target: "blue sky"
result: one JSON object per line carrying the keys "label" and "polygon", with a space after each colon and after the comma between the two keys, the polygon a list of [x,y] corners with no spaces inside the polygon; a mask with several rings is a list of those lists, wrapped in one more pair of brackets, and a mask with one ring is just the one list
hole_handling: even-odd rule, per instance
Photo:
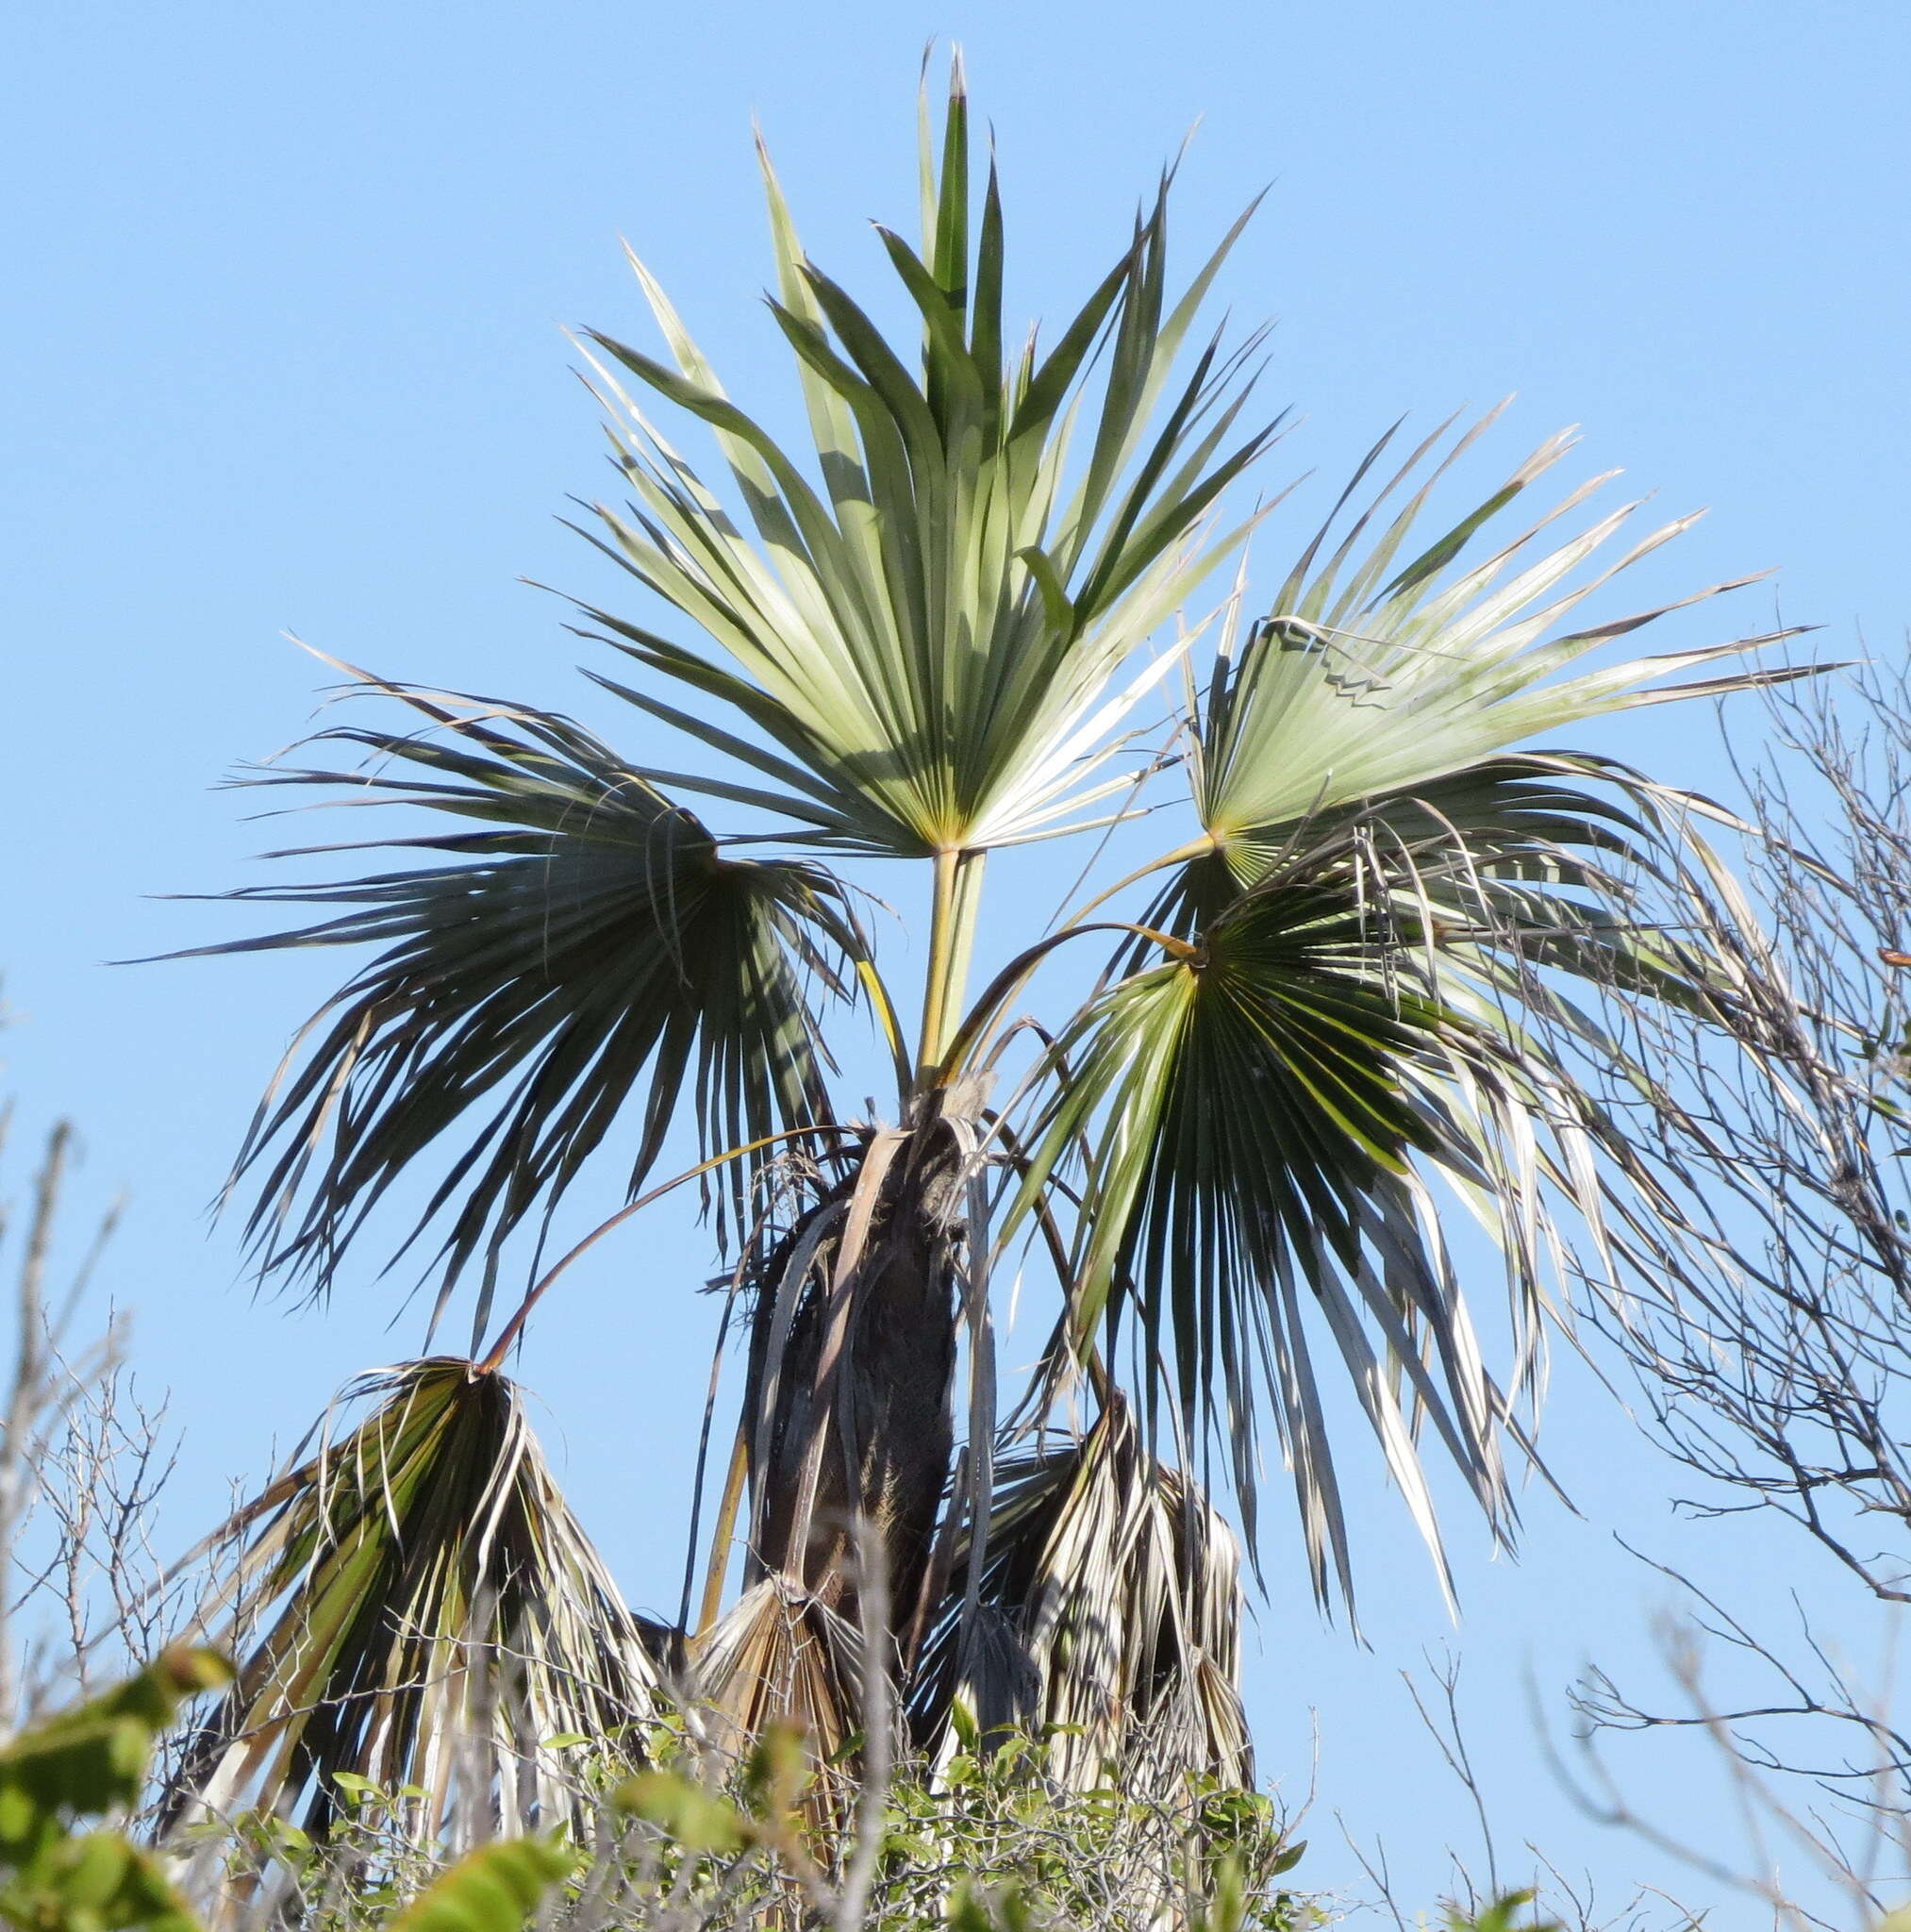
{"label": "blue sky", "polygon": [[[230,936],[236,914],[149,895],[218,890],[261,874],[248,855],[283,839],[216,781],[303,730],[324,675],[282,632],[392,674],[567,706],[626,731],[576,680],[560,605],[519,577],[590,591],[606,581],[555,517],[600,485],[600,441],[561,327],[642,328],[620,236],[646,256],[737,391],[769,401],[787,392],[758,294],[769,272],[748,136],[759,117],[814,255],[855,284],[878,267],[866,218],[911,219],[913,82],[928,37],[957,37],[1001,149],[1022,308],[1053,314],[1118,248],[1133,202],[1198,121],[1178,190],[1184,263],[1263,185],[1272,192],[1225,279],[1237,318],[1277,318],[1266,393],[1302,418],[1268,474],[1339,475],[1388,421],[1520,396],[1496,446],[1506,463],[1562,424],[1586,425],[1580,474],[1619,464],[1670,513],[1713,508],[1639,583],[1642,596],[1778,565],[1779,578],[1679,637],[1807,621],[1896,652],[1904,622],[1909,13],[1897,4],[1212,5],[709,6],[108,6],[78,0],[11,23],[7,293],[0,300],[8,434],[0,614],[8,649],[7,1074],[30,1123],[65,1109],[85,1130],[88,1198],[132,1197],[108,1279],[138,1322],[140,1362],[190,1428],[174,1506],[182,1541],[352,1374],[414,1348],[417,1324],[363,1266],[323,1312],[254,1300],[230,1229],[203,1215],[274,1058],[342,963],[320,958],[110,969],[100,962]],[[1305,1785],[1310,1715],[1320,1710],[1321,1807],[1304,1876],[1348,1878],[1334,1809],[1423,1895],[1470,1825],[1399,1690],[1426,1645],[1458,1648],[1503,1852],[1529,1834],[1610,1891],[1656,1864],[1571,1812],[1535,1751],[1524,1680],[1549,1697],[1586,1655],[1640,1658],[1663,1589],[1612,1547],[1616,1529],[1781,1609],[1790,1582],[1839,1615],[1841,1596],[1801,1549],[1673,1523],[1669,1476],[1583,1375],[1564,1373],[1549,1441],[1582,1517],[1533,1496],[1524,1562],[1488,1562],[1456,1518],[1467,1620],[1452,1630],[1406,1524],[1383,1498],[1363,1511],[1370,1649],[1318,1625],[1298,1573],[1274,1566],[1248,1677],[1268,1769]],[[640,1600],[674,1596],[683,1429],[708,1347],[703,1241],[687,1217],[666,1218],[551,1310],[524,1360],[586,1519]],[[1724,782],[1707,720],[1664,710],[1599,741],[1677,782]],[[1641,1758],[1640,1788],[1714,1830],[1722,1817],[1664,1757]]]}

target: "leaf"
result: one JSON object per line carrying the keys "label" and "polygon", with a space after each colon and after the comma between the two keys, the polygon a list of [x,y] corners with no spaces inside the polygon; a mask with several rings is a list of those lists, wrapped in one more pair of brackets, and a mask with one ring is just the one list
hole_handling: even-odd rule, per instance
{"label": "leaf", "polygon": [[201,1932],[200,1924],[158,1859],[116,1831],[100,1831],[58,1839],[0,1883],[0,1908],[13,1924],[48,1928],[48,1932],[117,1932],[117,1928],[140,1928],[140,1932]]}
{"label": "leaf", "polygon": [[987,1897],[967,1880],[958,1884],[949,1908],[948,1924],[952,1932],[1031,1932],[1034,1922],[1021,1890],[1012,1884]]}
{"label": "leaf", "polygon": [[97,1698],[58,1715],[30,1729],[0,1752],[0,1845],[20,1842],[49,1817],[66,1823],[135,1806],[142,1796],[150,1760],[158,1740],[186,1699],[230,1681],[233,1670],[216,1650],[171,1646],[142,1672]]}
{"label": "leaf", "polygon": [[1195,802],[1205,827],[1221,844],[1263,838],[1309,815],[1458,774],[1521,740],[1631,706],[1773,683],[1806,674],[1797,669],[1735,670],[1726,676],[1664,689],[1654,681],[1716,658],[1740,658],[1794,631],[1620,665],[1557,682],[1555,675],[1599,646],[1753,579],[1718,584],[1671,604],[1573,631],[1564,627],[1586,597],[1689,527],[1691,517],[1666,524],[1598,567],[1638,507],[1627,506],[1548,551],[1527,554],[1534,538],[1586,499],[1606,477],[1581,487],[1479,562],[1460,565],[1466,547],[1572,447],[1570,435],[1551,438],[1480,504],[1383,585],[1396,553],[1417,527],[1436,481],[1492,419],[1490,415],[1460,439],[1361,558],[1356,549],[1371,517],[1438,441],[1437,431],[1373,497],[1324,564],[1316,561],[1332,524],[1304,552],[1245,650],[1215,678],[1201,720]]}
{"label": "leaf", "polygon": [[73,1831],[79,1819],[132,1810],[144,1798],[155,1744],[184,1701],[231,1680],[230,1665],[213,1651],[174,1644],[140,1674],[100,1696],[42,1722],[0,1751],[0,1916],[13,1924],[75,1932],[113,1932],[122,1927],[142,1927],[147,1932],[199,1932],[198,1924],[160,1861],[115,1830]]}
{"label": "leaf", "polygon": [[[978,225],[971,222],[966,97],[953,77],[939,154],[925,147],[925,239],[919,253],[888,228],[877,234],[922,332],[916,355],[887,340],[867,308],[805,257],[767,162],[778,291],[771,312],[795,359],[807,405],[815,471],[730,399],[652,279],[639,271],[674,366],[599,334],[591,365],[614,421],[630,507],[596,506],[601,548],[702,634],[687,644],[589,609],[607,642],[745,718],[775,749],[727,748],[747,766],[779,765],[780,808],[811,815],[819,843],[900,857],[987,848],[1066,826],[1079,817],[1085,750],[1072,741],[1094,719],[1088,757],[1112,749],[1123,708],[1105,702],[1111,679],[1238,541],[1201,528],[1211,504],[1266,447],[1269,430],[1232,430],[1244,391],[1240,356],[1206,349],[1164,410],[1156,408],[1232,234],[1172,308],[1166,304],[1167,192],[1044,355],[1022,371],[1003,366],[1001,192],[991,165]],[[741,512],[737,517],[647,417],[630,384],[704,423],[713,432]],[[1078,476],[1067,454],[1077,424],[1094,451]]]}
{"label": "leaf", "polygon": [[[998,1460],[983,1574],[972,1586],[970,1538],[960,1540],[944,1601],[916,1674],[910,1707],[919,1731],[932,1740],[946,1723],[958,1748],[971,1753],[1020,1733],[1048,1739],[1044,1773],[1066,1790],[1089,1791],[1113,1773],[1124,1791],[1177,1805],[1194,1778],[1215,1779],[1228,1790],[1253,1788],[1253,1758],[1238,1693],[1240,1595],[1237,1547],[1231,1533],[1187,1477],[1146,1454],[1126,1401],[1113,1395],[1093,1426],[1077,1442]],[[982,1613],[973,1623],[964,1613],[972,1590]]]}
{"label": "leaf", "polygon": [[470,1853],[391,1921],[390,1932],[518,1932],[537,1912],[553,1889],[575,1870],[579,1856],[573,1848],[555,1840],[525,1839],[486,1844]]}
{"label": "leaf", "polygon": [[1520,1923],[1524,1909],[1533,1904],[1536,1894],[1530,1890],[1507,1893],[1488,1904],[1475,1917],[1450,1910],[1448,1916],[1449,1932],[1564,1932],[1555,1921],[1528,1918]]}
{"label": "leaf", "polygon": [[858,1727],[861,1707],[862,1642],[857,1629],[791,1579],[773,1573],[757,1580],[730,1608],[704,1641],[695,1660],[699,1690],[724,1721],[720,1732],[741,1756],[751,1740],[776,1740],[775,1749],[787,1750],[789,1736],[803,1735],[819,1760],[832,1757]]}
{"label": "leaf", "polygon": [[816,1022],[804,982],[838,987],[836,959],[859,948],[837,882],[815,867],[729,858],[699,821],[574,724],[553,715],[361,679],[357,690],[394,697],[429,723],[421,734],[357,724],[324,734],[378,762],[357,776],[324,769],[268,773],[259,785],[354,789],[358,801],[414,808],[478,827],[383,840],[382,848],[441,860],[331,885],[256,887],[228,896],[245,903],[326,907],[334,915],[312,926],[199,950],[233,954],[311,946],[374,945],[382,950],[304,1029],[252,1124],[234,1175],[257,1179],[247,1229],[262,1267],[324,1291],[339,1257],[401,1174],[435,1158],[440,1175],[405,1245],[441,1225],[439,1257],[446,1287],[475,1257],[491,1264],[514,1229],[561,1199],[592,1154],[622,1140],[626,1187],[634,1197],[682,1106],[691,1106],[710,1153],[829,1118]]}
{"label": "leaf", "polygon": [[529,1740],[569,1733],[607,1741],[656,1711],[660,1680],[640,1631],[556,1486],[511,1383],[463,1361],[437,1357],[363,1378],[348,1394],[374,1406],[356,1426],[336,1434],[328,1416],[316,1452],[285,1472],[210,1541],[237,1544],[229,1587],[259,1628],[230,1691],[191,1736],[161,1811],[162,1840],[179,1841],[203,1816],[304,1814],[306,1828],[320,1837],[369,1790],[417,1797],[401,1807],[405,1827],[430,1841],[472,1805],[529,1825],[564,1818],[583,1829],[590,1811],[573,1779]]}
{"label": "leaf", "polygon": [[746,1823],[734,1806],[691,1779],[674,1772],[656,1771],[639,1774],[619,1787],[614,1796],[618,1807],[658,1827],[673,1842],[694,1852],[731,1853],[742,1848],[748,1838]]}
{"label": "leaf", "polygon": [[[1603,1241],[1602,1194],[1591,1158],[1599,1120],[1560,1056],[1571,1037],[1609,1058],[1613,1044],[1532,969],[1537,964],[1663,997],[1703,998],[1703,964],[1625,920],[1620,869],[1653,859],[1661,801],[1641,785],[1600,800],[1581,782],[1623,776],[1595,760],[1529,755],[1486,761],[1418,788],[1321,811],[1186,865],[1145,921],[1193,944],[1195,957],[1163,966],[1143,947],[1058,1041],[1053,1064],[1066,1067],[1011,1219],[1029,1213],[1064,1163],[1079,1161],[1082,1190],[1070,1273],[1073,1347],[1134,1321],[1152,1408],[1171,1404],[1187,1439],[1224,1445],[1251,1539],[1257,1535],[1256,1422],[1271,1414],[1291,1474],[1316,1592],[1351,1601],[1351,1564],[1322,1383],[1337,1358],[1424,1541],[1440,1561],[1440,1538],[1421,1442],[1438,1443],[1503,1539],[1515,1525],[1503,1443],[1529,1452],[1521,1407],[1536,1389],[1561,1211]],[[1505,1254],[1510,1364],[1490,1372],[1431,1190],[1440,1182],[1482,1223]]]}

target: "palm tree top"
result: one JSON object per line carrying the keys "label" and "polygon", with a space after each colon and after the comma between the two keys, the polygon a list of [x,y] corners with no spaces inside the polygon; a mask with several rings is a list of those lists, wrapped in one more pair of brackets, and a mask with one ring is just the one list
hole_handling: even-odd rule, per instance
{"label": "palm tree top", "polygon": [[[796,1254],[823,1307],[914,1214],[935,1266],[955,1271],[981,1375],[989,1265],[1026,1240],[1052,1263],[1059,1314],[1029,1413],[1081,1371],[1133,1390],[1144,1424],[1226,1472],[1253,1533],[1266,1426],[1290,1472],[1316,1589],[1346,1593],[1352,1575],[1323,1380],[1338,1362],[1424,1535],[1437,1548],[1433,1495],[1414,1441],[1423,1424],[1503,1534],[1511,1528],[1504,1444],[1525,1454],[1557,1256],[1601,1235],[1610,1144],[1571,1068],[1574,1046],[1606,1053],[1600,1000],[1674,993],[1703,968],[1627,914],[1626,869],[1656,863],[1687,802],[1610,760],[1521,746],[1608,711],[1795,675],[1738,662],[1762,638],[1587,667],[1598,651],[1681,606],[1586,622],[1580,605],[1690,520],[1626,539],[1635,506],[1574,525],[1597,478],[1520,525],[1519,508],[1571,445],[1554,437],[1457,517],[1432,508],[1497,412],[1404,452],[1384,437],[1256,616],[1242,565],[1208,622],[1170,631],[1268,510],[1227,512],[1278,426],[1250,416],[1259,335],[1229,347],[1204,318],[1245,214],[1180,290],[1171,289],[1166,176],[1106,271],[1051,341],[1006,336],[1005,216],[993,157],[977,172],[959,70],[922,163],[922,242],[877,229],[918,340],[898,344],[804,251],[766,158],[776,282],[769,308],[802,386],[810,445],[787,449],[726,392],[648,271],[637,266],[668,360],[592,331],[586,350],[629,501],[596,505],[590,539],[670,614],[639,621],[584,604],[582,626],[625,660],[596,682],[678,736],[679,769],[634,763],[557,713],[357,677],[360,690],[408,715],[321,735],[370,761],[269,770],[259,780],[400,804],[438,821],[368,877],[234,895],[323,908],[317,924],[206,950],[368,945],[374,956],[299,1038],[240,1156],[260,1260],[321,1291],[406,1174],[428,1177],[407,1243],[433,1235],[444,1286],[478,1277],[474,1356],[483,1349],[510,1243],[609,1159],[607,1211],[643,1191],[676,1121],[693,1117],[767,1309]],[[1106,826],[1140,786],[1180,790],[1197,830],[1049,936],[985,893],[989,851]],[[925,977],[914,997],[889,982],[840,862],[870,858],[925,861],[935,881]],[[826,1001],[867,999],[897,1067],[895,1124],[844,1120],[832,1105]],[[1047,952],[1110,924],[1120,933],[1101,986],[1027,1052],[1024,991]],[[1511,1353],[1491,1370],[1445,1226],[1455,1205],[1498,1244],[1509,1295]],[[753,1201],[792,1141],[805,1145],[810,1214],[753,1251]],[[710,431],[725,481],[708,485],[652,417],[664,408]],[[1173,758],[1127,757],[1140,706],[1175,708]],[[969,960],[985,929],[1013,963],[972,999]],[[971,1390],[972,1469],[993,1453],[994,1400]],[[748,828],[718,839],[683,797],[716,801]],[[981,1075],[1014,1072],[999,1109],[980,1105]]]}

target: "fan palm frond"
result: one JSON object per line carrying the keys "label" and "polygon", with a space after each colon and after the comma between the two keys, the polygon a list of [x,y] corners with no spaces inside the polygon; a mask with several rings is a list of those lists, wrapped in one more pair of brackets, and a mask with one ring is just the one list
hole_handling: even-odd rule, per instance
{"label": "fan palm frond", "polygon": [[983,1735],[1007,1730],[1048,1739],[1047,1773],[1068,1788],[1085,1790],[1106,1784],[1171,1805],[1187,1799],[1190,1779],[1252,1790],[1253,1759],[1238,1693],[1240,1590],[1236,1540],[1193,1483],[1147,1453],[1126,1402],[1115,1395],[1085,1436],[1068,1445],[999,1460],[976,1615],[963,1613],[971,1587],[968,1543],[959,1546],[942,1615],[924,1650],[911,1704],[918,1727],[939,1736],[956,1702],[968,1709]]}
{"label": "fan palm frond", "polygon": [[[1132,1313],[1142,1376],[1179,1405],[1191,1434],[1225,1437],[1251,1533],[1255,1527],[1255,1415],[1261,1396],[1271,1399],[1297,1491],[1317,1590],[1326,1592],[1330,1558],[1343,1594],[1351,1591],[1344,1525],[1315,1355],[1321,1342],[1340,1357],[1424,1537],[1438,1550],[1433,1505],[1415,1439],[1414,1414],[1428,1419],[1502,1532],[1511,1526],[1497,1435],[1514,1423],[1512,1397],[1488,1374],[1421,1164],[1450,1180],[1502,1242],[1514,1302],[1516,1384],[1534,1369],[1552,1229],[1540,1186],[1539,1131],[1570,1137],[1578,1124],[1570,1085],[1557,1067],[1515,1038],[1470,958],[1442,949],[1433,925],[1350,860],[1297,854],[1203,930],[1198,958],[1134,973],[1088,1007],[1060,1042],[1074,1074],[1055,1103],[1025,1196],[1079,1144],[1087,1170],[1072,1289],[1077,1335]],[[1186,895],[1206,897],[1220,861]],[[1554,1171],[1575,1178],[1582,1168],[1562,1158]]]}
{"label": "fan palm frond", "polygon": [[367,755],[367,771],[274,770],[254,783],[355,790],[351,803],[392,803],[474,823],[473,829],[380,841],[377,849],[428,854],[438,862],[336,884],[259,886],[226,896],[249,902],[340,908],[318,925],[200,950],[215,954],[361,943],[384,948],[304,1029],[254,1122],[234,1175],[262,1173],[248,1228],[264,1266],[324,1287],[337,1255],[399,1176],[432,1153],[444,1167],[407,1246],[440,1215],[449,1218],[440,1254],[447,1284],[475,1254],[490,1257],[525,1217],[558,1199],[629,1108],[637,1116],[626,1185],[634,1195],[688,1091],[710,1152],[831,1119],[808,980],[838,988],[838,962],[862,951],[840,887],[817,866],[728,857],[704,826],[574,724],[552,714],[365,680],[360,688],[398,698],[426,722],[417,733],[357,724],[323,734]]}
{"label": "fan palm frond", "polygon": [[[1457,567],[1466,548],[1573,446],[1570,432],[1549,439],[1491,494],[1395,573],[1393,566],[1415,534],[1435,483],[1491,421],[1490,415],[1459,439],[1364,553],[1358,543],[1384,503],[1434,450],[1439,432],[1420,446],[1322,561],[1333,520],[1304,552],[1243,650],[1225,650],[1199,721],[1193,791],[1204,829],[1249,868],[1272,833],[1320,811],[1422,785],[1469,768],[1528,738],[1618,709],[1733,691],[1807,675],[1800,669],[1747,670],[1666,687],[1656,680],[1781,641],[1790,630],[1557,676],[1587,655],[1670,614],[1754,580],[1721,582],[1667,605],[1579,628],[1563,628],[1587,596],[1688,528],[1696,517],[1671,521],[1611,556],[1638,504],[1624,505],[1567,541],[1530,556],[1533,541],[1610,479],[1592,478],[1481,560]],[[1341,499],[1344,504],[1386,445],[1384,439]]]}
{"label": "fan palm frond", "polygon": [[161,1830],[174,1840],[199,1818],[303,1813],[307,1829],[321,1833],[353,1805],[354,1779],[402,1801],[407,1826],[425,1844],[583,1822],[588,1804],[547,1748],[554,1738],[581,1735],[608,1748],[658,1712],[659,1670],[593,1548],[558,1493],[512,1384],[459,1359],[428,1358],[360,1379],[348,1396],[375,1405],[365,1419],[283,1474],[219,1533],[240,1544],[228,1589],[264,1635],[248,1643],[241,1627],[224,1635],[241,1654],[235,1684],[190,1740],[170,1790]]}
{"label": "fan palm frond", "polygon": [[[870,1703],[864,1677],[866,1645],[857,1627],[790,1578],[773,1571],[752,1584],[696,1647],[691,1660],[694,1687],[714,1724],[716,1744],[732,1760],[740,1758],[747,1744],[778,1725],[790,1727],[801,1739],[815,1769],[836,1767],[858,1746]],[[828,1816],[831,1793],[820,1789],[811,1794],[818,1818]]]}
{"label": "fan palm frond", "polygon": [[[1082,781],[1111,749],[1108,734],[1170,657],[1113,698],[1110,679],[1234,545],[1203,532],[1209,508],[1267,445],[1267,428],[1230,441],[1246,397],[1241,357],[1211,341],[1171,392],[1171,372],[1238,226],[1172,307],[1166,291],[1167,181],[1124,252],[1046,352],[1005,343],[1003,210],[993,163],[972,232],[968,106],[957,67],[949,97],[939,159],[925,175],[926,230],[922,249],[877,230],[922,328],[919,371],[842,289],[806,258],[766,162],[779,283],[770,309],[797,360],[822,486],[726,395],[657,286],[639,271],[675,366],[598,335],[605,401],[622,420],[620,464],[636,499],[628,512],[599,505],[603,549],[726,651],[728,663],[594,608],[590,621],[644,665],[722,704],[770,740],[773,752],[635,691],[631,700],[751,769],[772,791],[678,775],[675,782],[772,806],[822,843],[905,857],[982,849],[1062,829],[1107,788]],[[711,427],[755,529],[747,535],[622,388],[616,371]]]}
{"label": "fan palm frond", "polygon": [[[1568,581],[1612,537],[1625,511],[1508,575],[1523,545],[1587,493],[1582,490],[1477,566],[1461,553],[1567,446],[1555,438],[1478,508],[1396,572],[1434,479],[1359,553],[1371,508],[1323,563],[1318,536],[1242,648],[1231,635],[1190,733],[1193,799],[1204,828],[1146,919],[1189,950],[1160,966],[1151,946],[1129,945],[1118,979],[1075,1018],[1053,1058],[1066,1068],[1017,1211],[1025,1212],[1061,1163],[1079,1151],[1085,1182],[1070,1288],[1076,1340],[1133,1316],[1138,1375],[1176,1405],[1192,1437],[1225,1441],[1252,1542],[1256,1527],[1256,1415],[1271,1409],[1293,1476],[1317,1592],[1351,1598],[1351,1567],[1318,1354],[1338,1356],[1422,1535],[1438,1557],[1439,1531],[1418,1438],[1428,1424],[1503,1538],[1513,1526],[1501,1439],[1530,1448],[1521,1406],[1539,1387],[1544,1319],[1573,1217],[1596,1245],[1603,1238],[1596,1120],[1560,1049],[1571,1038],[1610,1052],[1596,1019],[1573,1008],[1557,974],[1659,997],[1689,999],[1704,964],[1626,916],[1626,870],[1652,862],[1684,800],[1587,755],[1507,752],[1518,738],[1609,709],[1798,676],[1797,669],[1749,670],[1663,690],[1651,677],[1749,650],[1757,639],[1548,681],[1584,654],[1664,614],[1653,611],[1553,636],[1591,589],[1684,527],[1658,529],[1590,582]],[[1511,1363],[1491,1374],[1428,1184],[1442,1179],[1500,1248],[1509,1292]],[[1412,475],[1431,438],[1378,496]]]}

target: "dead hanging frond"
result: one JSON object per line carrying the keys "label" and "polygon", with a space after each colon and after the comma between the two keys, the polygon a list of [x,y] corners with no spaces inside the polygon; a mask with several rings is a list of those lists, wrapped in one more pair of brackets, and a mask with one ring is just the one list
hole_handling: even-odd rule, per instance
{"label": "dead hanging frond", "polygon": [[696,1690],[717,1718],[734,1756],[740,1756],[748,1742],[778,1724],[798,1726],[820,1760],[827,1762],[841,1755],[862,1726],[864,1643],[857,1627],[786,1575],[772,1573],[752,1585],[711,1631],[695,1657]]}
{"label": "dead hanging frond", "polygon": [[161,1810],[161,1835],[178,1840],[195,1822],[250,1812],[303,1820],[318,1835],[350,1807],[357,1779],[399,1795],[407,1831],[431,1844],[578,1822],[579,1791],[552,1757],[551,1740],[578,1735],[609,1748],[656,1711],[660,1674],[600,1559],[557,1489],[512,1383],[460,1359],[428,1358],[362,1378],[347,1396],[377,1405],[357,1425],[335,1439],[327,1417],[318,1451],[283,1474],[220,1532],[239,1541],[232,1600],[252,1602],[260,1638],[224,1633],[242,1656],[236,1683],[190,1740]]}
{"label": "dead hanging frond", "polygon": [[751,1587],[705,1640],[691,1646],[688,1688],[699,1707],[694,1731],[707,1761],[742,1766],[746,1784],[769,1779],[788,1783],[788,1810],[800,1816],[819,1844],[832,1840],[849,1853],[837,1924],[858,1926],[884,1836],[882,1822],[891,1776],[904,1742],[895,1695],[896,1663],[884,1543],[876,1526],[859,1518],[848,1525],[855,1568],[856,1624],[784,1573],[770,1573]]}
{"label": "dead hanging frond", "polygon": [[1194,1775],[1238,1789],[1253,1786],[1252,1755],[1238,1690],[1240,1593],[1238,1545],[1197,1486],[1147,1453],[1125,1401],[1114,1395],[1088,1434],[1065,1447],[996,1461],[992,1515],[982,1567],[972,1591],[968,1539],[958,1546],[942,1611],[927,1643],[911,1696],[912,1716],[920,1732],[939,1733],[956,1703],[968,1707],[981,1731],[1053,1732],[1049,1774],[1069,1789],[1085,1789],[1115,1778],[1125,1790],[1176,1798]]}

